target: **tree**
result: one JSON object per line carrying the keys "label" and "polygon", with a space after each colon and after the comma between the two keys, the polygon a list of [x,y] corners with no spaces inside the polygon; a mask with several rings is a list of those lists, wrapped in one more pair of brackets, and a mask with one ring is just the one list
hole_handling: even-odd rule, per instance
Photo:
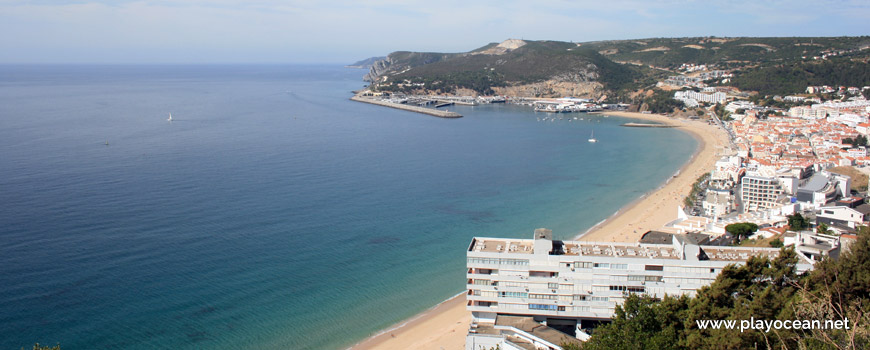
{"label": "tree", "polygon": [[747,223],[737,223],[725,226],[725,230],[734,236],[741,240],[746,238],[758,229],[757,224],[751,223],[745,222]]}
{"label": "tree", "polygon": [[776,238],[772,240],[769,242],[770,246],[775,248],[779,248],[783,247],[784,244],[783,241],[778,238]]}
{"label": "tree", "polygon": [[866,146],[868,142],[868,141],[867,137],[863,135],[860,135],[855,138],[853,145],[857,147],[858,146]]}
{"label": "tree", "polygon": [[592,338],[581,347],[585,350],[612,349],[683,349],[680,339],[684,329],[685,313],[688,309],[688,302],[689,298],[685,296],[675,297],[666,296],[660,301],[650,296],[632,294],[627,296],[623,304],[616,307],[611,323],[597,328]]}
{"label": "tree", "polygon": [[[610,349],[870,349],[870,227],[858,227],[858,239],[846,247],[837,260],[824,256],[809,273],[798,275],[796,267],[798,256],[793,248],[781,248],[778,256],[772,260],[756,256],[750,257],[743,266],[731,265],[725,267],[714,282],[698,290],[695,297],[664,297],[660,302],[649,296],[629,295],[622,306],[616,308],[612,323],[599,327],[582,347],[586,350]],[[747,330],[720,328],[699,329],[697,320],[751,320],[801,320],[836,321],[848,319],[851,329],[796,329]]]}
{"label": "tree", "polygon": [[828,225],[824,223],[820,223],[817,227],[816,229],[817,233],[822,234],[831,234],[834,232],[833,231],[829,229]]}
{"label": "tree", "polygon": [[805,330],[796,334],[797,341],[805,348],[854,349],[870,349],[870,228],[861,225],[858,229],[857,240],[836,260],[826,257],[817,263],[803,284],[794,306],[797,318],[825,320],[838,320],[849,319],[852,326],[850,330]]}
{"label": "tree", "polygon": [[795,213],[795,214],[788,216],[788,224],[791,230],[795,231],[799,231],[804,229],[808,227],[808,223],[806,219],[799,213]]}

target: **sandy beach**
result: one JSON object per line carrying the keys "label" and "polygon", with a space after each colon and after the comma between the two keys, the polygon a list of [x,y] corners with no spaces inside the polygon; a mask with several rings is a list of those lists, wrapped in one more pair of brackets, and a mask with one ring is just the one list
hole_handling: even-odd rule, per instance
{"label": "sandy beach", "polygon": [[444,302],[433,308],[389,328],[380,334],[369,338],[355,345],[350,349],[359,350],[384,350],[391,349],[400,350],[409,349],[460,350],[465,348],[465,338],[470,322],[470,315],[465,308],[465,297],[464,292]]}
{"label": "sandy beach", "polygon": [[608,115],[648,120],[673,125],[695,137],[699,143],[699,147],[693,156],[680,170],[678,175],[659,188],[623,208],[614,216],[584,233],[577,234],[575,240],[598,241],[635,242],[647,231],[659,228],[677,218],[677,207],[683,204],[684,197],[688,195],[696,179],[711,170],[716,161],[724,155],[722,151],[728,144],[728,136],[724,131],[703,121],[693,121],[681,119],[673,119],[660,115],[623,112],[607,112]]}
{"label": "sandy beach", "polygon": [[[584,233],[578,234],[576,239],[592,241],[607,241],[636,242],[645,231],[658,228],[676,218],[678,206],[682,204],[684,197],[689,194],[692,185],[698,177],[711,170],[714,164],[722,155],[722,149],[728,145],[728,135],[716,126],[712,126],[703,121],[692,121],[680,119],[673,119],[660,115],[623,112],[605,112],[611,116],[635,118],[673,125],[695,137],[699,143],[698,149],[691,159],[681,168],[678,175],[672,178],[665,184],[623,208],[615,215]],[[470,322],[470,315],[465,309],[465,295],[461,294],[436,307],[399,324],[379,335],[365,340],[351,348],[355,350],[401,350],[408,349],[429,350],[457,350],[464,349],[465,336]]]}

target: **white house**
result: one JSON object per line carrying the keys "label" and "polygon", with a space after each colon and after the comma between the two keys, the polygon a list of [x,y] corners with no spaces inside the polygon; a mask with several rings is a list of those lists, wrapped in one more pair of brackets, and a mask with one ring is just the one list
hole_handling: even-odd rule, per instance
{"label": "white house", "polygon": [[844,227],[848,227],[853,229],[864,222],[864,213],[861,212],[855,209],[844,206],[835,206],[831,207],[824,207],[820,208],[820,213],[816,216],[817,223],[824,223],[828,225]]}

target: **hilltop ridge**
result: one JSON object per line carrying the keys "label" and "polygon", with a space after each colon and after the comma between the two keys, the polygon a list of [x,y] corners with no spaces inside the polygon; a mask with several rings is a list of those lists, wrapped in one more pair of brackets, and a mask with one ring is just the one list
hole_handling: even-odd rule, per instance
{"label": "hilltop ridge", "polygon": [[450,53],[397,51],[373,63],[364,79],[372,83],[371,88],[382,91],[424,94],[504,95],[528,97],[548,97],[571,96],[594,98],[638,96],[667,76],[677,74],[677,70],[686,65],[704,65],[711,69],[735,71],[747,69],[760,69],[786,64],[795,64],[838,53],[848,52],[866,60],[870,46],[870,36],[857,37],[776,37],[772,38],[744,37],[727,38],[711,37],[658,38],[586,42],[580,43],[540,40],[508,39],[500,43],[493,42],[468,52]]}

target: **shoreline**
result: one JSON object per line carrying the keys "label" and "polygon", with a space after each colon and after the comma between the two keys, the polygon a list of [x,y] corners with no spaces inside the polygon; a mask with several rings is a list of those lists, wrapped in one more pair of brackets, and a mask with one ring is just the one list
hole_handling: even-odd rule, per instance
{"label": "shoreline", "polygon": [[[591,114],[604,114],[616,117],[640,119],[658,122],[681,129],[699,142],[698,146],[692,155],[674,174],[663,183],[627,204],[597,224],[575,236],[574,240],[593,238],[599,241],[616,241],[620,238],[638,240],[643,232],[630,234],[614,229],[627,227],[631,230],[642,227],[650,229],[659,228],[648,226],[662,220],[649,220],[657,218],[664,218],[664,224],[676,218],[676,207],[666,207],[675,201],[681,204],[684,196],[673,196],[677,193],[689,193],[699,171],[708,172],[719,157],[717,150],[727,138],[723,131],[706,123],[679,119],[673,119],[659,115],[630,112],[592,112]],[[351,346],[348,350],[401,350],[408,349],[429,350],[465,350],[465,336],[470,323],[470,315],[465,308],[464,291],[420,313],[393,325]]]}
{"label": "shoreline", "polygon": [[[717,127],[704,122],[681,119],[674,119],[660,115],[631,112],[607,112],[606,114],[618,117],[641,119],[663,123],[683,130],[700,143],[692,155],[669,179],[622,207],[613,215],[583,232],[578,233],[573,239],[578,240],[624,242],[637,242],[646,231],[659,228],[676,218],[677,207],[682,205],[683,199],[689,194],[692,185],[699,176],[710,171],[715,163],[720,157],[718,150],[727,143],[727,135]],[[594,114],[605,114],[600,111]]]}
{"label": "shoreline", "polygon": [[464,349],[466,333],[470,325],[470,317],[465,308],[465,290],[450,298],[422,312],[401,321],[351,346],[346,350],[405,349]]}

